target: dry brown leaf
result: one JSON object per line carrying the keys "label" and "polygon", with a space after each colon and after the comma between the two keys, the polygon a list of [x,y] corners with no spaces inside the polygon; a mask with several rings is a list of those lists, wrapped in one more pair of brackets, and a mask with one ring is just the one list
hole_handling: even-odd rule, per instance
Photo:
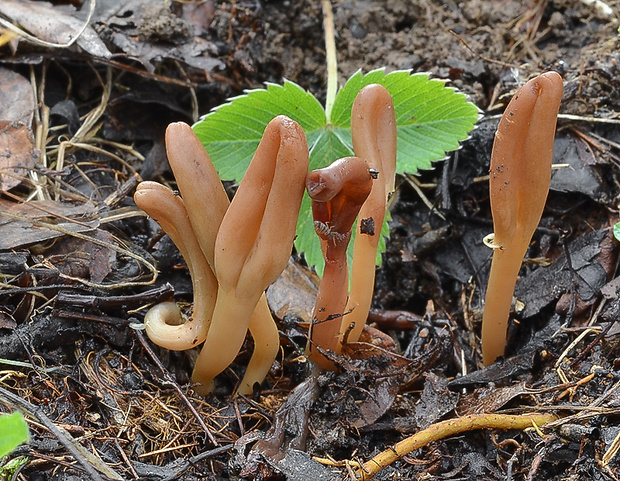
{"label": "dry brown leaf", "polygon": [[34,144],[34,138],[30,127],[23,124],[9,122],[4,120],[0,120],[0,191],[7,191],[20,184],[26,176],[27,172],[33,168],[35,163],[39,159],[39,154]]}
{"label": "dry brown leaf", "polygon": [[28,79],[17,73],[5,68],[0,67],[0,77],[2,81],[0,84],[0,120],[8,121],[12,123],[20,123],[31,127],[35,107],[35,99],[31,84]]}
{"label": "dry brown leaf", "polygon": [[308,323],[312,320],[312,316],[317,292],[318,278],[315,273],[301,266],[293,260],[289,260],[288,265],[280,276],[267,290],[267,299],[270,307],[277,318],[283,319],[285,315],[296,317]]}
{"label": "dry brown leaf", "polygon": [[[32,201],[27,203],[19,204],[0,199],[0,250],[6,250],[18,248],[65,235],[62,231],[52,229],[56,227],[69,232],[81,232],[93,230],[99,226],[98,218],[90,219],[95,210],[94,204],[87,202],[79,205],[49,201]],[[41,207],[62,217],[55,217],[36,207]],[[73,217],[74,222],[66,218]],[[46,228],[46,224],[51,227]]]}
{"label": "dry brown leaf", "polygon": [[[84,21],[47,2],[37,2],[29,0],[1,0],[0,5],[0,13],[29,33],[41,40],[57,44],[67,44],[83,29]],[[88,25],[82,33],[76,42],[83,50],[96,57],[109,58],[113,56],[93,28]]]}

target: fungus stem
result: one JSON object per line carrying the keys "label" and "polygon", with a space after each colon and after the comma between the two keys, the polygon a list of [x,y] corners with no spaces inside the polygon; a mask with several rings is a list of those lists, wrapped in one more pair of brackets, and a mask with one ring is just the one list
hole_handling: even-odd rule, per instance
{"label": "fungus stem", "polygon": [[204,395],[211,391],[213,386],[213,379],[233,362],[243,345],[249,325],[250,318],[263,291],[258,291],[253,298],[240,298],[235,290],[225,290],[220,287],[213,315],[213,319],[227,324],[228,328],[222,329],[211,329],[196,361],[192,377],[193,382],[202,384],[194,389],[199,395]]}
{"label": "fungus stem", "polygon": [[268,305],[265,294],[263,293],[250,318],[249,327],[250,332],[254,341],[254,349],[245,374],[238,388],[239,393],[247,395],[251,395],[255,384],[263,381],[268,373],[279,351],[279,332]]}
{"label": "fungus stem", "polygon": [[184,201],[168,188],[155,182],[141,182],[138,187],[134,196],[135,203],[150,216],[156,220],[180,251],[189,268],[194,292],[194,307],[192,319],[183,323],[180,310],[167,303],[153,307],[145,317],[146,334],[155,344],[173,350],[185,350],[196,346],[204,341],[209,328],[217,291],[217,281],[203,253],[190,223]]}
{"label": "fungus stem", "polygon": [[306,187],[312,202],[312,208],[316,232],[319,237],[325,261],[325,267],[318,294],[313,316],[313,323],[308,344],[308,356],[325,368],[333,368],[330,362],[317,351],[316,346],[339,353],[341,346],[341,326],[347,301],[348,283],[347,248],[351,237],[351,229],[361,206],[367,198],[372,188],[373,181],[365,161],[357,157],[348,157],[337,160],[326,168],[313,171],[307,176]]}

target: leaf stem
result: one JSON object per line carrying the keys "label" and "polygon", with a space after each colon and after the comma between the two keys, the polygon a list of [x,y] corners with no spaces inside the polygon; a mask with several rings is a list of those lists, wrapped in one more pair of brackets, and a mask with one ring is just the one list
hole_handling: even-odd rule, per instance
{"label": "leaf stem", "polygon": [[338,84],[335,36],[333,13],[330,0],[321,0],[324,22],[325,45],[326,51],[327,77],[327,88],[325,108],[327,123],[331,123],[331,114],[337,91]]}

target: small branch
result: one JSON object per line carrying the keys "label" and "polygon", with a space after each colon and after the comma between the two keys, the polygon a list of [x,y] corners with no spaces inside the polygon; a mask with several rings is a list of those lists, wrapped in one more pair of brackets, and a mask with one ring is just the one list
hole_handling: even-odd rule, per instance
{"label": "small branch", "polygon": [[[174,294],[174,290],[170,284],[167,283],[159,287],[137,294],[113,296],[101,296],[95,295],[75,294],[64,291],[60,291],[57,296],[55,304],[55,308],[68,307],[75,309],[79,308],[84,309],[103,310],[113,308],[123,307],[127,309],[137,308],[146,304],[156,303],[171,299]],[[42,289],[38,287],[22,288],[26,291],[37,291]],[[72,286],[61,285],[61,288],[65,289]],[[6,294],[14,294],[13,290],[9,290]]]}

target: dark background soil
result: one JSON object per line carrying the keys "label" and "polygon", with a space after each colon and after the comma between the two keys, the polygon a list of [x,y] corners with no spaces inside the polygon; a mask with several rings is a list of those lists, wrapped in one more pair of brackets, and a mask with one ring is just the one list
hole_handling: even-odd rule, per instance
{"label": "dark background soil", "polygon": [[[314,392],[298,402],[298,415],[310,417],[305,447],[291,427],[274,452],[257,450],[253,443],[279,421],[291,422],[275,412],[308,374],[299,347],[304,345],[304,330],[292,315],[279,319],[284,350],[261,389],[251,399],[229,397],[251,351],[251,345],[221,377],[215,394],[203,400],[192,393],[188,380],[195,353],[155,349],[162,371],[130,324],[142,322],[146,304],[173,296],[178,302],[192,302],[191,282],[180,255],[155,224],[137,213],[131,198],[138,177],[172,183],[163,148],[163,132],[169,121],[191,121],[244,90],[291,79],[324,100],[326,79],[321,3],[305,1],[170,2],[99,2],[94,19],[97,33],[115,56],[107,60],[74,48],[62,50],[6,45],[0,51],[2,67],[35,80],[43,104],[52,109],[46,133],[50,166],[59,155],[52,148],[73,135],[109,90],[100,122],[91,129],[102,147],[122,160],[83,148],[70,149],[61,176],[37,165],[38,173],[48,186],[62,180],[62,203],[87,197],[94,206],[83,214],[97,226],[89,231],[101,244],[65,237],[32,243],[29,229],[20,239],[2,203],[0,237],[18,239],[0,254],[0,358],[29,362],[3,370],[0,385],[34,405],[125,479],[350,479],[351,471],[341,460],[365,461],[387,446],[441,419],[482,411],[548,409],[571,418],[541,435],[537,433],[479,431],[433,443],[383,471],[378,479],[554,479],[617,479],[618,461],[603,459],[618,435],[617,319],[620,308],[616,288],[617,245],[609,230],[618,219],[619,105],[618,2],[609,0],[610,15],[580,0],[535,0],[528,2],[355,0],[333,1],[340,85],[356,71],[380,68],[426,72],[465,93],[481,110],[481,119],[470,139],[432,170],[398,182],[387,251],[378,273],[371,322],[394,338],[400,353],[411,362],[404,367],[395,358],[351,363],[346,371],[321,375]],[[481,241],[492,230],[486,180],[494,131],[507,100],[525,80],[546,70],[558,70],[565,82],[553,163],[568,165],[554,173],[549,201],[517,285],[518,321],[511,324],[507,361],[482,371],[479,350],[481,303],[488,275],[490,252]],[[15,452],[30,459],[11,479],[92,479],[74,461],[56,435],[37,422],[31,424],[32,442]],[[114,245],[155,263],[161,274],[153,286],[131,284],[150,277],[143,265]],[[26,181],[3,196],[6,203],[29,199],[34,187]],[[605,331],[590,330],[558,366],[555,362],[589,324]],[[207,434],[174,385],[189,397],[211,434]],[[434,208],[421,201],[420,191]]]}

